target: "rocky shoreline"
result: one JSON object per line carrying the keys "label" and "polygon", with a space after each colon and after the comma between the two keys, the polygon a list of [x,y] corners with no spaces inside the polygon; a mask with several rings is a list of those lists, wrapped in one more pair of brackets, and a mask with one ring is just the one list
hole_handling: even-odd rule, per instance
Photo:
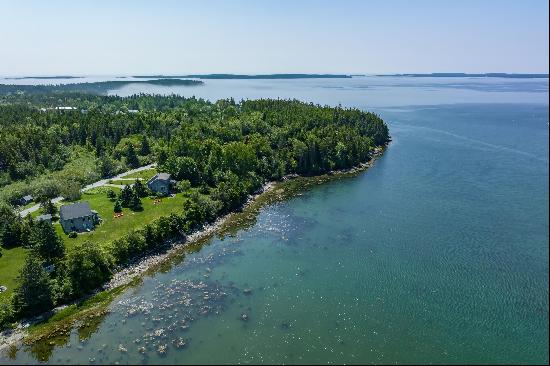
{"label": "rocky shoreline", "polygon": [[[127,284],[147,271],[153,266],[161,263],[168,258],[184,247],[216,233],[220,228],[234,213],[230,213],[219,218],[213,223],[190,235],[182,241],[171,243],[171,247],[165,252],[139,258],[135,263],[131,263],[121,270],[115,273],[109,282],[103,286],[103,290],[109,290]],[[382,155],[384,149],[380,148],[376,148],[370,161],[366,163],[360,163],[357,167],[329,172],[328,175],[343,175],[357,173],[367,169],[373,164],[376,159]],[[259,196],[272,190],[278,184],[274,180],[265,184],[258,193],[249,197],[249,198],[242,208],[245,208],[256,200]],[[284,175],[283,180],[298,178],[300,175]]]}
{"label": "rocky shoreline", "polygon": [[[215,234],[219,229],[234,213],[230,213],[217,219],[215,222],[188,236],[182,241],[177,241],[170,244],[170,247],[167,251],[140,258],[135,263],[131,263],[124,268],[114,274],[111,279],[103,287],[104,291],[128,284],[154,266],[161,263],[185,247],[193,244],[200,240]],[[250,197],[242,208],[244,208],[256,200],[257,197],[269,191],[275,187],[275,182],[269,182],[262,187],[260,192]]]}
{"label": "rocky shoreline", "polygon": [[[92,296],[102,291],[112,290],[122,286],[127,285],[155,266],[161,264],[184,248],[194,244],[217,233],[230,218],[238,213],[232,212],[217,219],[215,222],[188,236],[183,240],[175,241],[167,243],[170,247],[165,251],[138,258],[128,264],[123,268],[113,274],[112,278],[97,291]],[[5,330],[0,333],[0,352],[4,352],[12,345],[22,343],[26,336],[26,329],[33,325],[37,324],[44,320],[47,315],[56,313],[70,305],[63,305],[45,314],[40,315],[31,319],[26,319],[21,321],[16,328]],[[386,148],[376,148],[370,161],[366,163],[362,163],[355,167],[336,171],[332,171],[326,174],[328,176],[338,176],[353,175],[361,172],[371,167],[375,162],[384,152]],[[242,208],[243,209],[255,202],[258,198],[266,193],[271,191],[277,186],[277,182],[272,181],[265,184],[258,193],[250,196]],[[299,175],[293,174],[283,176],[283,181],[292,180],[300,177]]]}

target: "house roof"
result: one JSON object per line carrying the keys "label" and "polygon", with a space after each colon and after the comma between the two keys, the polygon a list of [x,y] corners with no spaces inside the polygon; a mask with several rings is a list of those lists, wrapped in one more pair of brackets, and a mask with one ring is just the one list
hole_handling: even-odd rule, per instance
{"label": "house roof", "polygon": [[50,220],[52,219],[52,215],[50,214],[43,214],[45,215],[40,215],[36,217],[36,220],[40,221],[45,220]]}
{"label": "house roof", "polygon": [[156,180],[169,181],[170,181],[171,177],[172,176],[168,173],[157,173],[156,175],[151,178],[147,183],[152,182]]}
{"label": "house roof", "polygon": [[33,199],[32,195],[25,195],[27,196],[23,196],[23,199],[27,201],[29,201]]}
{"label": "house roof", "polygon": [[60,217],[62,220],[66,220],[93,215],[88,202],[78,202],[73,204],[61,206],[60,211]]}

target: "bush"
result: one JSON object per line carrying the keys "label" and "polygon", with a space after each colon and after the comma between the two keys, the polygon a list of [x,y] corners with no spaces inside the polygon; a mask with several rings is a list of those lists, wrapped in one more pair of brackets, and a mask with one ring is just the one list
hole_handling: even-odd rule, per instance
{"label": "bush", "polygon": [[189,180],[181,180],[176,183],[176,187],[177,191],[182,192],[186,192],[190,190],[191,188],[191,184]]}
{"label": "bush", "polygon": [[107,197],[111,200],[115,200],[116,198],[117,197],[115,192],[113,191],[115,190],[109,189],[107,192]]}
{"label": "bush", "polygon": [[76,238],[77,236],[77,232],[75,231],[71,231],[68,235],[69,238]]}
{"label": "bush", "polygon": [[0,304],[0,330],[4,329],[9,327],[14,320],[14,315],[12,307],[10,303],[6,303],[8,304]]}
{"label": "bush", "polygon": [[78,182],[74,181],[68,181],[64,183],[63,183],[61,187],[61,196],[62,196],[69,201],[76,201],[80,199],[81,197],[80,185]]}

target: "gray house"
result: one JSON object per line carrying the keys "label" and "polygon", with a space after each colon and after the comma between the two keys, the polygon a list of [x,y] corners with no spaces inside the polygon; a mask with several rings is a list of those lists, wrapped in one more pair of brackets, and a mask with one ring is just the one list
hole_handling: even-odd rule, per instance
{"label": "gray house", "polygon": [[96,224],[99,223],[99,217],[96,211],[91,210],[88,202],[78,202],[73,204],[61,206],[60,211],[60,222],[65,232],[68,233],[72,231],[80,232],[93,230]]}
{"label": "gray house", "polygon": [[158,173],[146,182],[149,189],[155,193],[165,194],[169,194],[172,186],[176,181],[171,179],[171,175],[167,173]]}

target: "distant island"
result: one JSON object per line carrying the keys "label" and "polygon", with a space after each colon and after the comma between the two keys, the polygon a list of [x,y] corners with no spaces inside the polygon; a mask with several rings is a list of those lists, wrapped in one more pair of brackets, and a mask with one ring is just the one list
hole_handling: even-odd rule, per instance
{"label": "distant island", "polygon": [[158,75],[142,75],[132,76],[135,78],[186,78],[209,79],[298,79],[321,78],[351,78],[351,75],[335,74],[276,74],[254,75],[232,74],[191,74],[187,75],[176,76]]}
{"label": "distant island", "polygon": [[81,76],[25,76],[23,77],[7,77],[4,79],[9,80],[14,80],[33,79],[73,79],[84,78]]}
{"label": "distant island", "polygon": [[474,74],[466,73],[427,73],[425,74],[421,73],[415,74],[414,72],[410,74],[387,74],[375,75],[378,76],[382,76],[415,77],[485,77],[508,78],[548,78],[550,74],[536,74],[506,73],[472,73]]}
{"label": "distant island", "polygon": [[19,93],[30,94],[37,94],[63,92],[84,93],[100,95],[104,95],[110,90],[116,89],[129,84],[150,84],[164,86],[194,86],[203,85],[204,82],[197,80],[190,80],[170,78],[168,79],[142,80],[121,80],[85,83],[60,84],[38,85],[26,85],[4,84],[0,84],[0,95],[15,94]]}

